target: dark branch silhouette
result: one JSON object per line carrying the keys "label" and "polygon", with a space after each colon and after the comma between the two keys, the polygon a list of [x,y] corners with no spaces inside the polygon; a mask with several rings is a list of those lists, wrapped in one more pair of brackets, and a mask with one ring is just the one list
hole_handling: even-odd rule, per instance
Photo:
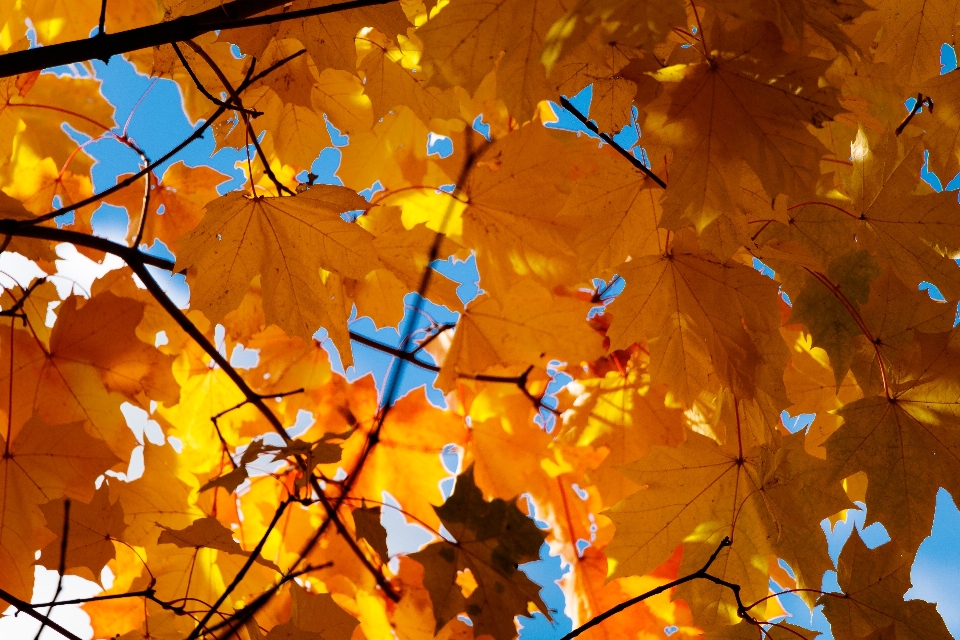
{"label": "dark branch silhouette", "polygon": [[112,56],[179,41],[189,40],[208,32],[271,24],[289,20],[387,4],[397,0],[356,0],[302,10],[263,15],[258,15],[285,5],[289,0],[235,0],[208,10],[169,21],[110,34],[102,34],[86,39],[51,45],[0,55],[0,77],[7,77],[53,67],[96,59],[108,61]]}
{"label": "dark branch silhouette", "polygon": [[561,105],[576,118],[588,129],[597,135],[631,163],[636,168],[649,177],[659,186],[665,190],[667,187],[666,183],[642,162],[616,142],[606,133],[599,131],[597,125],[583,114],[565,97],[561,96],[559,99]]}
{"label": "dark branch silhouette", "polygon": [[628,600],[596,616],[584,624],[563,636],[560,640],[572,640],[593,627],[628,608],[660,593],[664,592],[690,581],[697,579],[707,579],[726,586],[735,587],[734,591],[742,617],[752,620],[747,614],[740,599],[739,592],[740,586],[732,584],[710,575],[708,571],[723,549],[732,545],[732,541],[728,537],[723,539],[705,564],[697,571],[660,586]]}

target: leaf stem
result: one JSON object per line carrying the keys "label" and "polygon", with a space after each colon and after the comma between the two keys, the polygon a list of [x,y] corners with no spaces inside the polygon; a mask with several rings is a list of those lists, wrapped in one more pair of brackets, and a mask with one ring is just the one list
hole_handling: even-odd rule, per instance
{"label": "leaf stem", "polygon": [[879,344],[870,331],[862,317],[858,311],[838,287],[825,275],[816,271],[812,270],[807,267],[802,267],[828,289],[838,300],[873,347],[880,372],[882,384],[885,396],[889,399],[891,398],[885,367],[879,348]]}
{"label": "leaf stem", "polygon": [[808,201],[795,204],[787,208],[788,211],[804,206],[817,205],[828,207],[836,210],[854,219],[862,219],[858,216],[837,205],[828,202],[818,201]]}
{"label": "leaf stem", "polygon": [[[284,192],[288,195],[294,195],[293,191],[281,183],[273,171],[260,144],[256,133],[251,124],[250,117],[243,108],[243,104],[238,92],[232,85],[217,63],[198,45],[192,40],[186,40],[186,44],[205,61],[218,78],[225,89],[232,103],[239,105],[241,113],[250,142],[254,147],[264,167],[264,171],[277,189],[277,195],[281,196]],[[252,168],[250,177],[251,185],[253,181]],[[252,193],[256,195],[255,189],[251,189]]]}
{"label": "leaf stem", "polygon": [[105,30],[105,22],[108,0],[101,0],[101,8],[98,25],[98,29],[96,37],[100,37],[106,35]]}
{"label": "leaf stem", "polygon": [[706,47],[705,36],[697,8],[696,4],[691,0],[690,5],[694,14],[698,30],[700,37],[697,39],[700,41],[701,47],[705,60],[709,61],[709,55]]}

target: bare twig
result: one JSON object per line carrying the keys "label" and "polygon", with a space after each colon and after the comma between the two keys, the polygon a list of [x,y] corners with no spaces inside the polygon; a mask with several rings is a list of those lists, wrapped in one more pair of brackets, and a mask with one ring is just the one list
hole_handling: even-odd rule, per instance
{"label": "bare twig", "polygon": [[0,317],[14,317],[23,319],[26,323],[26,314],[21,311],[23,306],[34,291],[41,285],[46,282],[46,277],[36,279],[28,288],[24,290],[20,298],[15,300],[14,304],[8,309],[0,311]]}
{"label": "bare twig", "polygon": [[[283,194],[294,195],[292,190],[282,184],[273,171],[259,142],[249,117],[243,109],[243,104],[238,92],[231,84],[217,63],[201,47],[191,40],[184,42],[196,53],[201,57],[214,72],[223,85],[232,103],[240,106],[241,116],[243,118],[250,142],[254,145],[268,178],[274,183],[278,196]],[[251,172],[251,183],[252,181],[252,170]]]}
{"label": "bare twig", "polygon": [[913,107],[909,113],[895,130],[895,133],[898,137],[913,118],[924,106],[928,107],[932,114],[934,107],[933,99],[929,96],[925,96],[921,93],[918,93]]}
{"label": "bare twig", "polygon": [[244,564],[235,576],[233,580],[201,619],[186,640],[194,640],[204,633],[207,624],[230,595],[237,587],[257,560],[272,531],[292,501],[288,499],[280,503],[260,540],[250,553]]}
{"label": "bare twig", "polygon": [[573,115],[588,129],[597,135],[624,157],[636,168],[649,177],[659,186],[665,190],[667,187],[666,183],[660,178],[648,167],[631,153],[615,142],[611,136],[599,130],[596,124],[591,121],[584,115],[565,97],[561,96],[559,99],[561,105],[569,112]]}
{"label": "bare twig", "polygon": [[[687,582],[700,578],[716,581],[721,579],[708,575],[708,571],[719,555],[723,548],[728,547],[732,544],[730,538],[724,538],[705,564],[697,571],[660,586],[628,600],[600,614],[562,637],[561,640],[571,640],[620,612],[651,597],[669,590]],[[737,587],[736,594],[738,605],[742,610],[742,604],[739,597],[739,585],[734,585]]]}
{"label": "bare twig", "polygon": [[[62,533],[57,585],[51,604],[48,608],[46,615],[49,619],[53,608],[53,605],[57,600],[62,590],[64,576],[66,569],[66,554],[68,545],[69,529],[69,521],[71,501],[68,499],[64,499],[64,519]],[[47,625],[47,621],[41,621],[41,625],[36,634],[33,640],[39,640],[40,636]]]}
{"label": "bare twig", "polygon": [[101,37],[106,35],[105,30],[105,20],[107,8],[108,0],[102,0],[101,4],[101,8],[98,25],[98,29],[97,33],[95,37]]}
{"label": "bare twig", "polygon": [[[216,348],[196,327],[165,293],[141,261],[133,257],[127,263],[143,282],[151,294],[171,317],[214,361],[227,375],[244,395],[246,403],[253,404],[265,418],[276,433],[289,443],[291,438],[277,417],[266,405],[264,401],[265,396],[253,391],[239,373]],[[378,584],[389,597],[396,601],[399,597],[384,577],[381,571],[374,566],[350,535],[337,512],[339,505],[331,505],[324,494],[316,478],[310,476],[310,469],[306,468],[306,459],[301,456],[297,459],[306,478],[310,477],[312,486],[327,513],[328,518],[318,530],[314,544],[318,541],[327,525],[331,521],[361,562],[371,572]],[[229,587],[224,594],[228,596],[233,587]],[[302,553],[301,558],[305,557],[306,553]]]}
{"label": "bare twig", "polygon": [[22,612],[54,630],[64,637],[70,640],[82,640],[79,636],[71,632],[48,617],[36,611],[31,604],[22,600],[0,588],[0,599],[6,602],[20,612]]}
{"label": "bare twig", "polygon": [[9,220],[0,220],[0,234],[69,243],[116,255],[126,262],[135,261],[169,271],[173,271],[175,265],[172,261],[142,253],[134,247],[128,247],[97,236],[92,236],[72,230],[41,226],[17,226],[17,221]]}
{"label": "bare twig", "polygon": [[218,106],[223,106],[236,111],[246,113],[254,117],[262,116],[262,112],[246,109],[240,105],[227,100],[226,102],[215,97],[209,92],[196,75],[192,67],[186,59],[177,43],[173,42],[171,44],[181,63],[193,81],[196,87],[209,101]]}
{"label": "bare twig", "polygon": [[[0,234],[5,223],[20,227],[35,225],[42,223],[101,200],[107,196],[128,186],[158,166],[164,163],[196,140],[202,138],[205,132],[221,115],[227,111],[226,107],[221,106],[199,127],[189,136],[179,144],[158,159],[139,171],[129,176],[115,185],[89,197],[70,205],[41,216],[27,220],[6,220],[0,219]],[[239,90],[243,90],[252,83],[268,75],[291,60],[305,53],[304,49],[278,61],[263,71],[245,80]],[[38,51],[47,47],[40,47]],[[1,65],[3,56],[0,56]]]}

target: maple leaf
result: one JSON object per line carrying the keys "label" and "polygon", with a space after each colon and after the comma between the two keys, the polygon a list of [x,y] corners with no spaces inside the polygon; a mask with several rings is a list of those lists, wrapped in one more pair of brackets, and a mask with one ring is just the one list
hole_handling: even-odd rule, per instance
{"label": "maple leaf", "polygon": [[9,426],[2,438],[4,450],[0,494],[5,496],[0,514],[0,587],[19,598],[29,600],[32,594],[34,553],[55,537],[44,526],[44,515],[39,505],[65,497],[87,502],[94,497],[94,480],[119,461],[103,441],[87,435],[81,422],[49,425],[35,413],[26,423],[11,430]]}
{"label": "maple leaf", "polygon": [[[304,43],[314,62],[321,68],[343,69],[353,72],[356,68],[356,53],[354,39],[362,28],[371,27],[390,37],[405,33],[410,24],[399,3],[386,3],[380,6],[364,7],[282,23],[277,27],[278,37],[292,37]],[[310,5],[309,0],[296,0],[289,8],[294,11]]]}
{"label": "maple leaf", "polygon": [[424,122],[428,122],[433,118],[452,118],[459,115],[459,103],[453,91],[429,86],[421,68],[408,68],[409,63],[404,51],[370,34],[362,42],[368,44],[368,49],[358,67],[364,74],[364,94],[369,97],[374,107],[374,117],[379,118],[392,108],[401,105],[407,106]]}
{"label": "maple leaf", "polygon": [[843,594],[825,593],[819,600],[834,632],[852,637],[866,637],[872,632],[893,626],[890,637],[905,638],[951,638],[950,634],[933,604],[917,600],[904,602],[904,595],[910,588],[910,556],[904,554],[893,541],[872,550],[868,549],[862,540],[858,531],[854,530],[839,557],[837,578]]}
{"label": "maple leaf", "polygon": [[808,429],[805,443],[808,452],[821,458],[827,454],[821,445],[842,423],[842,419],[833,412],[847,403],[862,397],[862,393],[849,373],[837,390],[835,376],[826,353],[823,349],[813,346],[810,336],[801,332],[793,332],[793,339],[787,339],[788,344],[792,344],[790,365],[784,373],[784,380],[787,393],[793,403],[787,410],[790,415],[815,414],[814,422]]}
{"label": "maple leaf", "polygon": [[[356,481],[352,495],[378,503],[383,500],[383,491],[395,491],[404,497],[403,510],[424,524],[436,528],[441,524],[434,507],[444,499],[438,483],[451,475],[440,460],[440,453],[450,445],[464,445],[469,433],[464,427],[463,418],[455,413],[442,411],[431,404],[422,391],[414,391],[397,401],[379,432],[379,445],[370,455]],[[304,436],[309,436],[342,426],[356,429],[343,446],[343,459],[350,462],[361,456],[379,410],[376,387],[371,376],[365,376],[351,386],[336,378],[325,390],[325,395],[332,400],[325,411],[317,411],[318,425]],[[417,473],[409,473],[409,469],[417,469]],[[336,474],[336,468],[327,468]]]}
{"label": "maple leaf", "polygon": [[[321,325],[328,325],[334,298],[320,274],[320,268],[349,277],[362,278],[378,264],[369,234],[359,226],[344,221],[339,214],[352,210],[366,210],[369,206],[365,200],[347,188],[319,185],[297,196],[288,198],[248,198],[238,193],[231,193],[208,204],[204,221],[182,241],[182,252],[177,259],[178,268],[196,269],[197,278],[193,285],[194,304],[215,322],[238,306],[252,279],[260,274],[264,293],[264,310],[267,323],[276,324],[289,333],[309,339]],[[351,350],[341,348],[346,358]]]}
{"label": "maple leaf", "polygon": [[[606,552],[614,562],[613,576],[642,575],[652,570],[680,544],[685,543],[685,565],[701,566],[723,535],[732,537],[731,557],[715,570],[753,595],[743,597],[752,602],[766,595],[769,579],[761,559],[771,553],[785,558],[798,574],[798,582],[815,585],[824,571],[833,565],[826,553],[825,541],[817,535],[819,519],[797,516],[815,510],[821,520],[849,505],[838,482],[825,481],[827,464],[803,451],[802,436],[785,437],[782,447],[740,445],[741,433],[723,446],[704,436],[690,432],[685,442],[675,449],[655,447],[652,454],[619,469],[641,489],[612,508],[609,513],[618,530]],[[799,546],[789,540],[795,535],[804,541]]]}
{"label": "maple leaf", "polygon": [[924,81],[940,74],[939,56],[940,43],[952,41],[953,34],[949,27],[960,19],[957,6],[948,0],[926,0],[918,5],[900,0],[883,0],[873,5],[885,25],[870,44],[874,50],[873,61],[888,63],[898,79],[906,86],[911,88]]}
{"label": "maple leaf", "polygon": [[927,79],[921,86],[922,95],[930,97],[937,108],[933,110],[926,108],[917,123],[925,128],[923,142],[929,153],[930,169],[943,176],[955,169],[960,159],[957,154],[957,142],[960,137],[960,114],[955,106],[957,93],[960,89],[960,73],[955,71]]}
{"label": "maple leaf", "polygon": [[922,291],[909,289],[891,271],[886,271],[871,287],[870,299],[859,308],[863,323],[867,328],[875,346],[863,344],[870,341],[865,336],[860,339],[860,347],[852,367],[859,385],[866,393],[881,393],[885,379],[893,384],[906,382],[914,377],[916,363],[921,354],[923,340],[930,334],[946,334],[954,325],[956,313],[950,304],[932,299]]}
{"label": "maple leaf", "polygon": [[118,640],[179,640],[190,633],[190,623],[181,616],[177,616],[174,612],[163,609],[160,605],[152,602],[148,602],[141,608],[145,609],[145,617],[139,628],[131,630],[118,637]]}
{"label": "maple leaf", "polygon": [[[184,234],[196,227],[201,218],[204,205],[218,196],[217,187],[230,178],[208,166],[189,167],[181,161],[173,164],[165,171],[159,183],[151,182],[149,201],[141,242],[151,246],[155,240],[160,240],[173,251],[177,251],[178,241]],[[132,241],[138,230],[136,223],[143,212],[143,187],[138,183],[105,197],[105,202],[126,208],[133,223],[128,229],[128,240]],[[122,174],[117,177],[118,184],[131,174]]]}
{"label": "maple leaf", "polygon": [[[359,224],[376,236],[373,243],[382,268],[372,271],[362,282],[358,283],[353,295],[359,314],[375,318],[380,325],[398,325],[402,319],[404,311],[404,298],[408,292],[418,289],[437,236],[421,223],[408,230],[404,225],[400,208],[380,206],[373,209],[359,219]],[[452,310],[459,310],[463,307],[456,290],[458,285],[441,274],[433,272],[423,295],[432,301],[443,305]],[[461,252],[461,247],[445,236],[437,247],[437,256],[442,258]]]}
{"label": "maple leaf", "polygon": [[441,371],[438,385],[450,385],[456,374],[478,374],[497,366],[539,364],[545,366],[552,358],[574,363],[592,360],[601,355],[601,337],[584,321],[590,305],[580,300],[553,295],[535,283],[519,283],[500,296],[482,298],[470,304],[462,314]]}
{"label": "maple leaf", "polygon": [[387,538],[387,532],[381,524],[381,509],[377,507],[355,509],[352,513],[355,523],[358,537],[366,540],[377,553],[383,563],[387,564],[389,560]]}
{"label": "maple leaf", "polygon": [[[630,122],[632,106],[637,93],[638,85],[623,72],[624,68],[632,63],[634,52],[614,40],[605,47],[595,47],[600,50],[585,60],[578,57],[555,65],[551,73],[551,81],[556,83],[555,94],[575,96],[586,86],[591,86],[592,96],[590,107],[590,115],[601,131],[618,131]],[[649,85],[651,79],[647,79]]]}
{"label": "maple leaf", "polygon": [[585,141],[579,141],[568,134],[554,133],[539,125],[531,124],[516,131],[485,149],[477,160],[477,168],[470,173],[463,188],[469,205],[463,213],[463,244],[476,249],[479,268],[490,275],[490,289],[507,289],[515,275],[533,274],[549,285],[571,280],[577,261],[569,245],[570,236],[575,234],[572,222],[557,214],[566,204],[568,197],[567,180],[590,151]]}
{"label": "maple leaf", "polygon": [[789,321],[802,323],[807,326],[813,339],[814,346],[821,347],[828,353],[838,388],[846,375],[858,346],[855,339],[862,335],[855,314],[859,312],[859,305],[867,302],[871,292],[871,282],[879,276],[881,271],[874,258],[867,251],[856,251],[837,257],[828,266],[826,283],[811,274],[806,276],[804,286],[796,297]]}
{"label": "maple leaf", "polygon": [[[0,298],[0,424],[6,424],[0,509],[0,584],[13,597],[30,599],[35,564],[95,579],[108,567],[115,580],[102,599],[85,602],[96,637],[178,640],[235,634],[245,640],[347,640],[361,635],[409,640],[517,637],[516,617],[545,606],[519,565],[538,558],[544,541],[569,569],[561,579],[566,608],[583,637],[810,638],[817,635],[795,624],[767,624],[786,615],[770,580],[814,606],[814,590],[831,567],[821,523],[846,518],[851,500],[881,521],[893,540],[869,553],[854,533],[837,572],[843,594],[821,594],[836,637],[947,637],[929,604],[905,602],[910,564],[932,523],[938,488],[957,493],[959,241],[955,193],[932,193],[919,176],[929,150],[931,169],[952,176],[959,162],[956,71],[937,78],[939,47],[951,43],[958,9],[946,0],[137,0],[100,6],[59,0],[0,4],[0,213],[5,272],[30,274]],[[121,129],[113,121],[115,76],[75,77],[89,57],[124,56],[142,74],[174,80],[194,130],[131,184],[94,194],[110,158],[101,149],[124,145],[140,154],[137,107]],[[223,176],[208,167],[186,167],[179,151],[212,129],[215,146],[248,153],[249,193],[218,193]],[[98,262],[105,251],[127,266],[73,285],[90,296],[62,295],[73,263],[58,242]],[[437,260],[475,256],[481,291],[467,304]],[[131,216],[124,244],[93,234],[93,214],[103,202],[124,207]],[[373,334],[352,334],[353,314],[368,316],[378,329],[417,320],[403,355]],[[394,517],[441,534],[413,555],[392,546]],[[192,308],[185,310],[167,294],[154,267],[186,270]],[[351,367],[353,341],[393,361],[383,380]],[[308,173],[335,130],[349,138],[322,154],[346,187]],[[806,432],[786,435],[780,412],[816,415]],[[174,266],[131,245],[160,241],[179,257]],[[546,101],[591,94],[589,117]],[[575,119],[612,136],[557,131]],[[413,367],[430,377],[426,390],[407,391]],[[537,524],[514,505],[523,494]],[[903,95],[920,92],[905,113]]]}
{"label": "maple leaf", "polygon": [[664,40],[670,30],[686,21],[682,3],[675,0],[657,0],[645,3],[637,3],[626,0],[579,0],[565,15],[552,25],[544,43],[543,61],[550,68],[564,57],[564,52],[573,48],[592,31],[597,30],[602,33],[602,38],[608,42],[618,42],[641,48],[650,49]]}
{"label": "maple leaf", "polygon": [[447,623],[439,632],[435,631],[435,621],[432,612],[432,605],[429,593],[423,584],[424,570],[421,565],[405,557],[401,557],[398,579],[403,581],[405,595],[395,608],[391,619],[398,636],[402,640],[472,640],[474,636],[472,629],[463,620],[456,618]]}
{"label": "maple leaf", "polygon": [[609,452],[602,465],[592,477],[600,489],[606,505],[611,506],[639,488],[615,468],[621,465],[632,462],[648,454],[653,446],[677,446],[685,437],[681,409],[668,405],[665,386],[652,387],[647,372],[632,367],[624,374],[616,371],[608,372],[603,378],[583,380],[580,392],[568,414],[564,416],[565,431],[562,437],[575,440],[577,446],[605,447]]}
{"label": "maple leaf", "polygon": [[[10,238],[8,249],[33,259],[51,261],[55,259],[55,255],[50,249],[48,243],[22,238]],[[0,191],[0,218],[23,221],[36,217],[28,211],[20,201]]]}
{"label": "maple leaf", "polygon": [[340,608],[329,594],[311,594],[296,584],[291,584],[290,591],[292,603],[290,620],[273,628],[267,636],[267,640],[312,640],[316,639],[331,640],[349,640],[359,621]]}
{"label": "maple leaf", "polygon": [[779,0],[768,2],[752,2],[740,0],[707,0],[704,4],[743,20],[768,20],[776,25],[784,36],[802,43],[811,39],[804,31],[807,26],[839,50],[855,47],[854,43],[844,29],[851,26],[854,20],[873,7],[862,0],[802,0],[798,2],[786,2]]}
{"label": "maple leaf", "polygon": [[[158,540],[158,544],[172,544],[182,548],[206,548],[215,549],[242,556],[249,557],[251,553],[243,551],[238,543],[234,540],[231,532],[215,518],[207,517],[195,521],[185,528],[178,530],[171,529],[160,525],[162,531]],[[279,572],[278,568],[271,562],[257,555],[254,560],[270,569]]]}
{"label": "maple leaf", "polygon": [[157,446],[148,443],[144,445],[143,456],[144,474],[131,482],[109,482],[110,501],[118,501],[122,507],[127,528],[122,541],[139,546],[154,544],[162,532],[160,526],[183,528],[189,525],[196,515],[189,501],[190,486],[181,478],[179,460],[175,451],[169,446]]}
{"label": "maple leaf", "polygon": [[460,0],[446,6],[416,32],[424,44],[424,56],[436,64],[439,76],[449,85],[461,85],[472,93],[488,73],[497,68],[498,94],[503,97],[509,111],[522,121],[532,115],[538,101],[552,96],[544,67],[540,62],[541,52],[547,32],[568,8],[563,0],[528,2],[521,0]]}
{"label": "maple leaf", "polygon": [[667,67],[655,75],[666,87],[661,97],[644,108],[647,114],[642,130],[652,137],[650,142],[672,148],[671,184],[662,204],[674,219],[685,220],[700,230],[737,202],[737,194],[731,187],[740,183],[741,162],[746,164],[757,175],[767,194],[801,194],[812,188],[819,175],[818,163],[824,148],[806,129],[807,125],[820,126],[840,111],[835,90],[818,84],[828,65],[819,59],[787,55],[782,51],[780,33],[771,25],[745,25],[731,31],[718,21],[709,23],[703,36],[709,48],[706,61]]}
{"label": "maple leaf", "polygon": [[[118,501],[110,502],[108,489],[97,490],[89,504],[75,501],[70,502],[68,512],[65,499],[55,500],[40,506],[48,529],[58,537],[41,550],[41,564],[51,570],[57,570],[61,565],[90,580],[98,581],[105,565],[117,556],[113,540],[122,540],[126,527],[122,506]],[[61,548],[65,550],[65,558],[60,558]],[[69,515],[65,525],[65,514]],[[63,539],[64,532],[68,536]]]}
{"label": "maple leaf", "polygon": [[48,422],[83,420],[90,432],[103,439],[120,458],[127,460],[135,441],[119,409],[123,399],[139,404],[149,404],[149,397],[172,405],[178,401],[179,389],[170,371],[172,359],[140,340],[135,331],[144,314],[144,303],[103,291],[80,307],[78,297],[69,297],[60,305],[57,323],[51,332],[48,345],[41,342],[36,334],[28,329],[15,329],[12,343],[6,339],[0,347],[1,357],[12,363],[12,379],[9,374],[3,376],[3,405],[8,421],[21,425],[35,411]]}
{"label": "maple leaf", "polygon": [[761,366],[761,347],[755,341],[758,334],[775,332],[779,321],[769,313],[775,305],[776,284],[749,268],[732,262],[724,264],[701,252],[688,234],[676,234],[668,252],[634,259],[618,270],[627,283],[625,291],[609,307],[613,321],[607,333],[612,349],[622,349],[645,337],[651,345],[650,371],[653,382],[665,382],[684,402],[691,403],[700,388],[707,387],[709,378],[715,376],[744,396],[751,395],[757,386],[756,373]]}
{"label": "maple leaf", "polygon": [[857,240],[909,284],[916,286],[925,281],[933,283],[951,299],[960,298],[960,289],[956,281],[955,264],[951,256],[960,250],[960,228],[956,223],[957,200],[950,193],[932,193],[925,185],[917,183],[916,176],[923,164],[923,152],[917,139],[905,140],[889,134],[878,141],[871,141],[862,128],[853,144],[854,169],[847,182],[847,191],[853,199],[854,210],[860,222],[855,229]]}
{"label": "maple leaf", "polygon": [[595,276],[616,268],[630,256],[637,258],[648,255],[660,254],[667,249],[666,231],[658,228],[662,210],[659,204],[660,195],[651,179],[622,161],[621,157],[605,153],[600,159],[598,170],[592,176],[578,181],[560,213],[560,220],[575,220],[578,232],[573,242],[581,274],[586,277]]}
{"label": "maple leaf", "polygon": [[837,412],[845,422],[825,443],[834,478],[847,477],[858,471],[866,471],[869,480],[866,501],[870,507],[869,520],[883,522],[890,536],[906,549],[916,549],[929,532],[932,525],[936,492],[940,486],[957,486],[956,461],[960,455],[960,442],[949,425],[958,411],[954,384],[947,380],[922,380],[903,390],[895,390],[891,397],[866,397],[843,406]]}
{"label": "maple leaf", "polygon": [[[453,539],[435,542],[410,557],[425,567],[424,585],[431,594],[437,631],[458,614],[465,613],[470,616],[477,634],[489,633],[498,638],[513,637],[516,633],[513,617],[527,613],[527,602],[533,602],[543,612],[546,608],[539,595],[539,587],[518,571],[519,564],[536,560],[544,537],[533,522],[511,503],[498,498],[488,503],[474,483],[472,467],[458,477],[454,492],[442,506],[436,508],[438,515]],[[468,596],[456,576],[466,571],[472,574],[474,582]]]}

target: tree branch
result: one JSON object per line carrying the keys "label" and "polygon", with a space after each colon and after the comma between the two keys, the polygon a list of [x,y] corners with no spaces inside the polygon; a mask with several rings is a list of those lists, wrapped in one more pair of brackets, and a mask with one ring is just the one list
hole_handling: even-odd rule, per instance
{"label": "tree branch", "polygon": [[561,105],[569,112],[573,115],[588,129],[597,135],[624,157],[636,168],[649,177],[659,186],[665,190],[667,187],[666,183],[660,178],[649,168],[633,155],[616,142],[607,134],[599,130],[596,124],[591,121],[577,109],[572,104],[566,97],[560,96],[559,100]]}
{"label": "tree branch", "polygon": [[286,4],[290,0],[235,0],[211,9],[165,22],[86,39],[51,45],[0,55],[0,77],[8,77],[52,67],[95,59],[107,60],[114,55],[194,38],[212,31],[263,25],[289,20],[387,4],[397,0],[356,0],[297,11],[254,17]]}
{"label": "tree branch", "polygon": [[[559,640],[572,640],[588,630],[620,612],[651,597],[698,578],[704,578],[709,579],[713,578],[707,572],[718,556],[722,549],[732,545],[731,539],[728,537],[723,539],[706,563],[699,570],[653,589],[620,604],[591,619],[586,623],[566,634]],[[737,600],[742,609],[742,604],[737,593]],[[720,579],[714,578],[714,581]]]}
{"label": "tree branch", "polygon": [[77,231],[40,226],[19,226],[17,220],[0,220],[0,235],[40,239],[56,242],[66,242],[119,256],[129,264],[131,260],[170,271],[174,271],[174,263],[166,259],[142,253],[135,247],[130,247],[102,238],[85,234]]}
{"label": "tree branch", "polygon": [[18,610],[39,621],[39,622],[56,631],[64,637],[70,640],[84,640],[68,630],[48,617],[34,610],[33,605],[22,600],[0,588],[0,599],[6,602]]}

